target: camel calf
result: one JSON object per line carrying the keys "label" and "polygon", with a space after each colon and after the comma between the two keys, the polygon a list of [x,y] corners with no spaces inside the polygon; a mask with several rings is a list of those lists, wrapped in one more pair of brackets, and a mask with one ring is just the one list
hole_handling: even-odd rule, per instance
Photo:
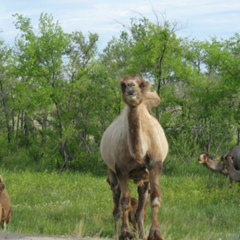
{"label": "camel calf", "polygon": [[12,214],[12,210],[10,198],[6,190],[5,185],[3,182],[3,179],[1,175],[0,178],[0,223],[2,224],[2,228],[5,232],[8,223],[11,221]]}

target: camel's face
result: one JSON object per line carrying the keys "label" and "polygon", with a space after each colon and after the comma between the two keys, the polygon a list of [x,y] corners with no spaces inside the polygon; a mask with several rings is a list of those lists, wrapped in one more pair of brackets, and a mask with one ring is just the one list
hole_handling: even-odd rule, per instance
{"label": "camel's face", "polygon": [[199,158],[199,163],[204,164],[206,164],[209,158],[209,155],[207,154],[201,154]]}
{"label": "camel's face", "polygon": [[226,165],[231,164],[233,164],[233,156],[229,155],[227,155],[223,160]]}
{"label": "camel's face", "polygon": [[0,183],[0,193],[5,189],[5,185],[2,183]]}
{"label": "camel's face", "polygon": [[147,88],[146,87],[150,83],[148,83],[144,81],[140,78],[134,77],[136,78],[127,77],[129,78],[124,78],[121,83],[121,86],[123,95],[123,99],[128,106],[134,107],[138,106],[142,101]]}
{"label": "camel's face", "polygon": [[211,156],[207,153],[203,153],[205,154],[201,154],[199,158],[199,161],[198,162],[202,164],[207,164],[208,161],[213,161],[217,162],[220,161],[216,159],[218,158],[209,157]]}

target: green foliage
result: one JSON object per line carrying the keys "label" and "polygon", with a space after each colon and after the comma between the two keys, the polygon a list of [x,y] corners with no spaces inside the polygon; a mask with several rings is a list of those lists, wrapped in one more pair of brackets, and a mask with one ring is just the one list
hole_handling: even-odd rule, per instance
{"label": "green foliage", "polygon": [[177,36],[178,25],[167,21],[161,22],[152,22],[144,17],[137,19],[133,18],[128,26],[124,26],[118,37],[114,37],[107,45],[102,53],[98,53],[98,42],[99,36],[95,33],[89,33],[85,36],[82,32],[76,31],[70,34],[64,32],[59,22],[54,20],[52,15],[42,13],[39,18],[38,29],[34,30],[30,19],[19,14],[15,15],[15,27],[20,33],[16,38],[15,44],[11,49],[1,40],[0,45],[0,90],[1,98],[0,105],[1,141],[4,147],[2,151],[6,156],[15,158],[16,153],[26,153],[33,165],[38,169],[53,169],[58,170],[70,168],[76,170],[92,168],[91,164],[82,160],[88,158],[96,161],[100,160],[99,151],[99,146],[102,134],[107,127],[120,113],[123,108],[119,84],[119,80],[126,74],[141,75],[152,83],[152,89],[158,93],[162,100],[160,106],[152,112],[162,124],[167,136],[172,154],[187,163],[194,157],[198,156],[199,152],[208,151],[212,153],[224,154],[232,147],[240,142],[239,108],[240,104],[239,91],[239,33],[226,40],[220,40],[213,38],[207,41],[201,41],[187,38],[183,39]]}
{"label": "green foliage", "polygon": [[[228,180],[220,175],[210,172],[197,163],[197,158],[202,151],[209,151],[220,156],[240,142],[240,104],[239,91],[240,35],[236,34],[228,40],[220,40],[213,38],[207,41],[179,38],[176,33],[177,25],[166,21],[161,24],[150,22],[147,18],[132,19],[129,26],[124,26],[118,37],[113,38],[100,54],[97,47],[99,36],[93,32],[85,36],[82,32],[65,33],[59,23],[54,21],[52,15],[40,14],[38,30],[35,31],[29,18],[16,14],[15,28],[20,32],[13,47],[8,47],[0,40],[0,126],[0,155],[1,173],[4,177],[13,203],[14,215],[9,231],[35,234],[58,235],[66,235],[78,237],[113,237],[112,201],[110,189],[106,182],[106,169],[99,152],[99,146],[102,134],[107,127],[120,113],[123,108],[118,80],[127,74],[141,75],[152,83],[152,87],[161,97],[162,101],[160,105],[153,113],[161,123],[166,133],[170,148],[169,156],[164,166],[164,173],[162,179],[163,202],[160,215],[162,233],[168,239],[210,239],[237,239],[239,235],[238,228],[238,215],[239,186],[235,185],[232,190],[228,188]],[[145,229],[151,228],[149,220]]]}

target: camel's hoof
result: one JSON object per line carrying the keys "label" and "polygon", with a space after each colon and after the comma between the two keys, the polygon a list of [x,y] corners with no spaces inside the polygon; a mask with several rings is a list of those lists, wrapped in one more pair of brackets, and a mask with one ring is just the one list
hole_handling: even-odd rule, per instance
{"label": "camel's hoof", "polygon": [[133,235],[129,232],[123,232],[119,238],[119,240],[128,240],[133,239]]}
{"label": "camel's hoof", "polygon": [[161,236],[160,230],[158,229],[151,229],[148,237],[148,240],[163,240],[163,238]]}

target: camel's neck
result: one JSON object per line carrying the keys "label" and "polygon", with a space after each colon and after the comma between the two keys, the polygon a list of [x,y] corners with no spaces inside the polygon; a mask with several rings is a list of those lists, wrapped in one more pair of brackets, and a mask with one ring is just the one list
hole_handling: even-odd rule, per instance
{"label": "camel's neck", "polygon": [[208,159],[207,164],[207,166],[211,169],[217,171],[219,171],[223,170],[224,167],[223,164],[220,163],[214,160]]}
{"label": "camel's neck", "polygon": [[128,127],[129,125],[128,134],[128,138],[131,155],[139,162],[141,163],[143,162],[142,151],[141,131],[140,117],[139,108],[137,107],[129,107],[128,118]]}

